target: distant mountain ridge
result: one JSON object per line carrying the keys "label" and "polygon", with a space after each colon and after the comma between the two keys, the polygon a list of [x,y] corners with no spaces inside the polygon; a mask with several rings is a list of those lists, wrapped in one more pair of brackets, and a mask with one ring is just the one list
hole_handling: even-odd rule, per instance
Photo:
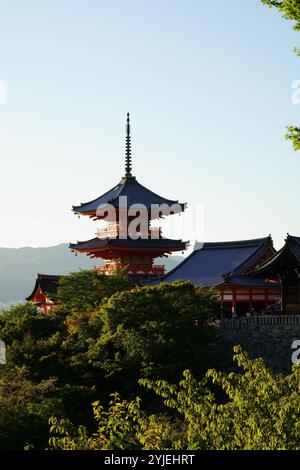
{"label": "distant mountain ridge", "polygon": [[[71,253],[67,244],[61,244],[56,246],[37,248],[28,247],[16,248],[0,248],[0,307],[12,303],[24,300],[32,291],[37,273],[50,274],[65,274],[83,269],[91,269],[93,266],[101,264],[101,260],[91,260],[85,255],[77,254]],[[170,270],[183,260],[183,256],[172,256],[159,262],[165,265],[166,269]]]}

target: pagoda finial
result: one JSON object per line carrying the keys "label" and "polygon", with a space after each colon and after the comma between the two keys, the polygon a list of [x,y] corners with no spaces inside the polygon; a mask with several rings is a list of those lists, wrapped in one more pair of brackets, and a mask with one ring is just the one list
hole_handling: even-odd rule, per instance
{"label": "pagoda finial", "polygon": [[131,114],[127,113],[127,117],[126,134],[126,149],[125,153],[126,157],[125,162],[125,177],[131,177],[132,175],[132,168],[131,149],[131,141],[130,122],[130,115]]}

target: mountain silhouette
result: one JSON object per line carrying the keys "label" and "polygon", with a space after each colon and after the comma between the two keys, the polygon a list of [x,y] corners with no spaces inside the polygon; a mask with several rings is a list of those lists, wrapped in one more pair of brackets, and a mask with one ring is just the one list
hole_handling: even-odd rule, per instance
{"label": "mountain silhouette", "polygon": [[[37,273],[50,274],[65,274],[83,269],[91,269],[93,266],[103,264],[103,260],[90,260],[88,256],[81,254],[76,255],[70,252],[67,244],[60,244],[56,246],[37,248],[28,247],[16,248],[0,248],[0,309],[5,307],[7,304],[22,301],[30,294],[34,286]],[[172,256],[162,260],[158,260],[158,264],[165,264],[166,270],[170,270],[184,259],[180,256]]]}

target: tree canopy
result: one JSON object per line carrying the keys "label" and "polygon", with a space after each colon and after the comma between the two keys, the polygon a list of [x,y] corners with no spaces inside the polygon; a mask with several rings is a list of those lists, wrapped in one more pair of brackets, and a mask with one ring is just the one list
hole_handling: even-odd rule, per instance
{"label": "tree canopy", "polygon": [[[182,282],[145,287],[134,287],[129,279],[122,274],[110,278],[92,271],[84,271],[61,278],[56,299],[58,305],[46,316],[37,312],[35,306],[29,303],[12,308],[0,316],[0,337],[5,342],[7,351],[7,365],[0,367],[0,400],[9,411],[11,426],[5,429],[5,441],[0,441],[0,448],[22,448],[28,444],[40,449],[47,445],[47,421],[53,414],[61,419],[70,418],[75,426],[80,424],[90,431],[94,427],[91,403],[98,400],[107,405],[111,393],[117,391],[129,400],[139,389],[138,380],[142,378],[171,380],[176,381],[188,366],[198,378],[202,376],[210,364],[210,345],[213,340],[213,330],[205,324],[207,317],[213,314],[215,307],[213,291],[206,291],[190,283]],[[152,407],[156,405],[144,391],[144,405]],[[6,418],[3,412],[3,421],[0,415],[0,429]],[[22,431],[17,432],[18,425]]]}
{"label": "tree canopy", "polygon": [[[50,421],[51,438],[49,442],[52,449],[63,450],[89,449],[100,450],[122,450],[127,449],[158,450],[300,450],[300,423],[299,419],[300,399],[299,391],[300,365],[294,366],[293,372],[287,376],[273,374],[265,365],[262,359],[251,360],[240,348],[236,346],[234,359],[240,368],[239,372],[223,373],[213,369],[208,371],[203,379],[199,381],[187,369],[178,385],[163,381],[140,380],[140,384],[158,395],[171,412],[149,414],[143,410],[141,399],[137,397],[130,401],[122,399],[119,394],[113,394],[106,410],[98,401],[93,404],[94,416],[98,430],[91,436],[84,427],[75,428],[68,420],[62,420],[52,417]],[[214,392],[212,385],[217,386],[225,395],[221,401]]]}

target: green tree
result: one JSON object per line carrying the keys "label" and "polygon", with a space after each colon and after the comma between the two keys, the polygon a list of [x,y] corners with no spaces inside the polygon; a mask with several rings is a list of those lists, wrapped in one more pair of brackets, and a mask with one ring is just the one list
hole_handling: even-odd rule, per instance
{"label": "green tree", "polygon": [[[37,390],[54,377],[55,381],[55,398],[62,403],[62,410],[75,421],[89,424],[92,418],[92,414],[89,407],[90,402],[96,397],[97,387],[101,382],[101,373],[88,364],[82,364],[81,368],[76,368],[74,357],[81,354],[82,349],[86,352],[86,346],[89,334],[82,329],[81,333],[76,337],[76,341],[68,341],[72,335],[71,330],[71,323],[74,329],[76,324],[82,325],[80,321],[81,316],[90,316],[93,308],[97,307],[119,289],[128,288],[128,279],[122,275],[108,279],[92,271],[72,274],[63,278],[59,293],[60,297],[58,306],[47,316],[37,313],[36,307],[30,303],[14,307],[0,315],[0,338],[6,343],[7,359],[7,366],[0,369],[0,377],[4,385],[8,378],[9,371],[26,368],[26,382],[23,381],[24,389],[30,387]],[[34,432],[29,420],[24,420],[23,431],[27,426],[27,439],[35,446],[41,442]],[[50,415],[43,414],[45,428]],[[73,311],[78,303],[78,312]],[[65,299],[65,305],[60,299]]]}
{"label": "green tree", "polygon": [[62,304],[70,311],[74,310],[78,312],[82,312],[91,311],[96,309],[113,294],[120,291],[125,290],[133,286],[130,278],[126,274],[120,273],[114,276],[106,276],[94,270],[81,270],[81,271],[73,273],[67,276],[63,276],[60,280],[57,294],[55,298],[57,302]]}
{"label": "green tree", "polygon": [[91,437],[84,426],[74,427],[70,420],[51,417],[49,421],[51,437],[49,443],[51,448],[57,450],[120,450],[140,448],[136,435],[136,423],[141,420],[143,414],[141,410],[141,400],[137,398],[129,402],[121,399],[120,394],[116,393],[111,396],[107,411],[99,402],[93,403],[94,418],[97,424],[97,430]]}
{"label": "green tree", "polygon": [[[204,380],[197,382],[188,370],[184,374],[184,379],[177,387],[165,382],[158,382],[154,383],[148,380],[142,380],[143,385],[153,390],[164,399],[165,404],[180,413],[182,417],[182,425],[179,439],[174,443],[174,447],[179,449],[186,448],[196,450],[298,450],[300,446],[300,422],[299,417],[300,401],[299,390],[300,366],[294,366],[292,374],[287,376],[274,374],[266,367],[262,359],[251,360],[239,347],[235,347],[234,359],[242,370],[236,373],[226,373],[213,370],[208,371]],[[221,401],[217,399],[211,388],[211,382],[223,391],[225,398]]]}
{"label": "green tree", "polygon": [[89,348],[87,354],[88,361],[105,372],[106,378],[112,380],[119,390],[127,391],[132,390],[140,377],[164,378],[176,381],[187,366],[197,374],[202,374],[206,371],[211,359],[210,344],[214,338],[213,333],[206,323],[207,318],[213,314],[215,309],[215,294],[212,290],[208,290],[195,286],[189,282],[179,281],[171,284],[161,284],[156,286],[136,288],[132,290],[115,294],[95,313],[90,318],[89,327],[101,333],[95,338],[89,340]]}
{"label": "green tree", "polygon": [[66,355],[63,350],[62,345],[66,336],[67,330],[65,323],[66,311],[62,312],[61,308],[50,315],[45,316],[42,314],[37,313],[35,306],[29,303],[14,307],[0,316],[0,333],[1,339],[5,342],[7,351],[7,365],[11,367],[18,366],[26,366],[30,379],[36,382],[53,376],[57,377],[59,376],[67,378],[69,373]]}
{"label": "green tree", "polygon": [[[0,317],[0,336],[6,343],[8,361],[6,367],[0,370],[0,378],[7,379],[5,372],[26,367],[26,380],[33,389],[46,381],[55,379],[54,397],[61,402],[62,418],[68,415],[76,427],[79,423],[90,429],[94,426],[90,403],[99,398],[106,404],[112,391],[119,390],[127,396],[132,395],[138,388],[139,377],[162,378],[175,381],[187,366],[197,374],[202,373],[207,369],[212,333],[205,323],[207,316],[211,315],[215,307],[213,293],[184,282],[161,286],[128,288],[128,280],[122,276],[107,279],[95,273],[82,272],[66,276],[58,293],[59,303],[47,316],[37,313],[35,306],[30,303],[12,308]],[[33,434],[28,425],[28,442],[40,446],[40,442]],[[92,281],[96,283],[97,293],[91,287]],[[146,406],[154,400],[145,398]],[[85,294],[91,288],[91,295]],[[47,420],[46,414],[42,417]]]}
{"label": "green tree", "polygon": [[48,431],[47,421],[52,414],[57,414],[64,415],[63,408],[60,400],[56,395],[56,384],[54,379],[50,379],[43,381],[36,385],[31,382],[28,377],[28,373],[25,367],[16,367],[7,369],[1,374],[0,381],[0,449],[23,449],[27,444],[34,445],[41,448],[46,443]]}
{"label": "green tree", "polygon": [[[252,360],[237,346],[234,358],[240,368],[239,372],[223,373],[213,369],[208,371],[205,377],[199,381],[194,378],[190,371],[186,371],[178,386],[162,380],[154,381],[147,379],[140,380],[140,384],[161,397],[170,413],[148,415],[142,408],[140,398],[131,401],[121,400],[119,394],[113,395],[107,411],[97,402],[93,404],[97,430],[91,437],[83,426],[77,429],[68,422],[52,418],[50,445],[53,449],[100,449],[187,450],[300,450],[300,422],[299,418],[300,402],[299,386],[300,366],[294,366],[292,373],[288,376],[272,374],[261,359]],[[215,385],[223,391],[224,399],[220,402],[213,391]]]}
{"label": "green tree", "polygon": [[[300,30],[300,0],[261,0],[263,4],[267,5],[272,8],[274,7],[278,9],[282,14],[285,19],[295,21],[294,29],[298,31]],[[296,151],[300,150],[300,127],[288,126],[286,134],[286,139],[291,141]],[[296,47],[295,51],[298,56],[300,56],[300,49]]]}

